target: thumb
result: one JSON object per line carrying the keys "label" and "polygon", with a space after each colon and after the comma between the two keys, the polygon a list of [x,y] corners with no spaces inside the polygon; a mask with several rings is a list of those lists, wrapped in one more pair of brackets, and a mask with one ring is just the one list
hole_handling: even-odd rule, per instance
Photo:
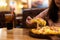
{"label": "thumb", "polygon": [[29,16],[26,18],[29,20],[33,19]]}

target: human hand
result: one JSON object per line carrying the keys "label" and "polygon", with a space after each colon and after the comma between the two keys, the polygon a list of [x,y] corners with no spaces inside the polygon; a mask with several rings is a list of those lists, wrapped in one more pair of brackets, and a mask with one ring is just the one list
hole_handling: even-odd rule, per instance
{"label": "human hand", "polygon": [[32,18],[29,16],[26,18],[26,22],[28,25],[32,24],[31,21]]}

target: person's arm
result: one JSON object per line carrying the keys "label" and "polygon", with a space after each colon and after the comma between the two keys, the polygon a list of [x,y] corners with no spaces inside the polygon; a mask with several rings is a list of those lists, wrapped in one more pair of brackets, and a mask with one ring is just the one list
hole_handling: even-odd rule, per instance
{"label": "person's arm", "polygon": [[[36,16],[35,18],[42,18],[42,19],[45,19],[47,21],[47,25],[52,26],[53,24],[52,20],[48,18],[48,15],[47,14],[48,14],[47,12],[48,12],[48,9],[45,10]],[[47,17],[46,17],[47,16]]]}
{"label": "person's arm", "polygon": [[[48,25],[51,26],[53,25],[53,23],[51,19],[49,19],[47,13],[48,15],[47,11],[48,13],[48,9],[45,10],[36,16],[35,18],[41,18],[46,20]],[[47,15],[47,19],[46,17]]]}
{"label": "person's arm", "polygon": [[40,13],[35,17],[33,18],[43,18],[47,15],[48,9],[45,10]]}
{"label": "person's arm", "polygon": [[[40,13],[35,17],[34,18],[42,18],[42,19],[47,15],[48,9],[44,10],[44,11]],[[26,20],[27,25],[30,26],[34,24],[30,22],[31,18],[32,20],[33,18],[32,19],[29,15]]]}

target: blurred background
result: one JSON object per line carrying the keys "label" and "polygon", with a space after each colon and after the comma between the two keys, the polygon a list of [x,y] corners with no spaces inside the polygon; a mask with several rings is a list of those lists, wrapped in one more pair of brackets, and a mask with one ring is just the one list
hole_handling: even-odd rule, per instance
{"label": "blurred background", "polygon": [[[0,15],[2,15],[3,14],[4,16],[1,16],[2,18],[0,19],[1,23],[0,23],[3,26],[5,24],[6,25],[10,23],[10,25],[13,25],[15,27],[16,26],[16,27],[23,27],[26,26],[26,18],[27,16],[31,16],[32,18],[39,14],[41,12],[50,6],[49,5],[51,0],[0,0]],[[12,20],[14,20],[14,23],[12,23]],[[2,20],[4,20],[4,22]],[[9,17],[9,16],[11,16]],[[1,19],[3,19],[1,20]],[[13,16],[12,15],[13,15]],[[5,18],[5,19],[4,19]],[[5,22],[5,23],[4,23]]]}
{"label": "blurred background", "polygon": [[11,7],[12,8],[15,8],[16,12],[18,10],[20,10],[20,8],[25,8],[23,9],[30,8],[44,8],[49,6],[49,0],[0,0],[0,11],[9,11]]}

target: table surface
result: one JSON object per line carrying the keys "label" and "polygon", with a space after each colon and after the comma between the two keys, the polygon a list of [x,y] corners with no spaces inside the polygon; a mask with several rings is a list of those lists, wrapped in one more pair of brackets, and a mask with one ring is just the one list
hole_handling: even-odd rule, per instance
{"label": "table surface", "polygon": [[[30,36],[29,35],[29,29],[19,28],[13,28],[12,30],[8,30],[5,28],[0,28],[0,40],[49,40],[47,39],[42,39],[34,38]],[[59,40],[60,40],[60,39],[59,38]]]}

